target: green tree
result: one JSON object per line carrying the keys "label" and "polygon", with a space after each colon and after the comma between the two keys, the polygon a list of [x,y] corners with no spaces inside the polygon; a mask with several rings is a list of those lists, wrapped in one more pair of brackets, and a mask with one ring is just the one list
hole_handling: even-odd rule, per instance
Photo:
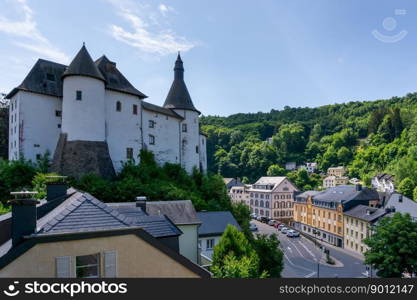
{"label": "green tree", "polygon": [[416,186],[414,182],[409,178],[404,178],[400,183],[398,187],[398,192],[399,192],[407,197],[412,198],[413,198],[413,192]]}
{"label": "green tree", "polygon": [[417,202],[417,186],[416,186],[413,191],[413,200]]}
{"label": "green tree", "polygon": [[267,171],[267,176],[286,176],[284,175],[288,172],[285,169],[280,166],[276,164],[272,164],[274,165],[270,165]]}
{"label": "green tree", "polygon": [[250,257],[244,256],[240,259],[238,259],[232,255],[227,255],[224,260],[224,264],[221,266],[216,265],[211,268],[212,273],[214,278],[266,278],[267,274],[266,272],[259,274],[258,270],[259,266],[259,262],[256,255],[251,255]]}
{"label": "green tree", "polygon": [[350,150],[347,147],[343,146],[337,151],[337,157],[339,164],[346,165],[350,162],[352,158],[352,154]]}
{"label": "green tree", "polygon": [[395,213],[393,217],[387,217],[382,219],[376,226],[372,235],[364,240],[365,244],[369,246],[369,250],[365,252],[365,263],[373,266],[377,270],[377,275],[381,277],[401,277],[404,272],[413,273],[417,273],[417,222],[414,222],[409,214],[405,214]]}
{"label": "green tree", "polygon": [[269,277],[276,278],[281,277],[281,273],[283,269],[283,252],[279,248],[279,241],[275,235],[258,235],[253,243],[256,251],[259,257],[259,269],[268,273]]}
{"label": "green tree", "polygon": [[231,211],[234,217],[240,226],[245,236],[249,241],[253,240],[253,236],[250,230],[249,231],[250,221],[250,210],[248,206],[246,204],[242,203],[233,203],[232,205],[232,209]]}

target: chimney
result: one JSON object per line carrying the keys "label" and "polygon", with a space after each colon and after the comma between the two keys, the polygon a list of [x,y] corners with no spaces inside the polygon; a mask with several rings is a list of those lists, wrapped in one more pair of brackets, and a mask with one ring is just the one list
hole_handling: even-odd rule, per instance
{"label": "chimney", "polygon": [[362,185],[360,184],[356,184],[355,187],[356,191],[361,191],[362,189]]}
{"label": "chimney", "polygon": [[23,241],[23,237],[27,235],[33,234],[36,230],[37,218],[37,211],[36,206],[39,202],[38,200],[34,199],[34,195],[38,192],[21,191],[23,192],[13,192],[10,194],[16,197],[8,202],[12,205],[12,246],[16,246],[18,244]]}
{"label": "chimney", "polygon": [[47,180],[46,185],[47,189],[47,193],[46,200],[49,201],[61,198],[67,195],[67,191],[66,176],[47,176],[46,178]]}
{"label": "chimney", "polygon": [[368,208],[366,211],[366,215],[371,215],[371,212]]}
{"label": "chimney", "polygon": [[398,201],[400,203],[404,202],[403,201],[403,195],[401,194],[399,194]]}
{"label": "chimney", "polygon": [[136,207],[138,207],[142,209],[142,211],[146,213],[146,205],[147,197],[145,196],[140,196],[135,198],[136,202]]}

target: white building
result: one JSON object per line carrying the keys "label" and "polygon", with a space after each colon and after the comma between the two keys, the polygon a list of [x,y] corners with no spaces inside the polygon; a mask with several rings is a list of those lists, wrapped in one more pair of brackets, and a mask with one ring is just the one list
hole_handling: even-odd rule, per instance
{"label": "white building", "polygon": [[244,185],[234,186],[230,189],[229,194],[232,203],[243,203],[250,207],[250,194],[249,190],[251,189],[252,185],[248,185],[246,184]]}
{"label": "white building", "polygon": [[341,185],[345,185],[349,183],[349,178],[345,176],[338,177],[336,176],[327,176],[323,181],[323,187],[327,189],[328,188],[337,187],[335,186]]}
{"label": "white building", "polygon": [[304,169],[309,173],[314,173],[317,169],[318,166],[316,162],[308,162],[304,165],[301,165],[297,168],[300,169]]}
{"label": "white building", "polygon": [[287,162],[285,165],[285,169],[289,171],[293,171],[297,169],[297,165],[296,162]]}
{"label": "white building", "polygon": [[394,176],[386,173],[381,173],[383,174],[379,174],[372,178],[372,187],[376,189],[377,191],[382,192],[388,193],[390,194],[394,192],[395,190],[394,180]]}
{"label": "white building", "polygon": [[16,160],[22,157],[34,161],[48,151],[53,157],[52,170],[67,175],[78,176],[83,173],[96,173],[110,177],[120,170],[124,161],[138,158],[139,150],[144,149],[151,150],[160,164],[167,162],[181,164],[189,173],[195,166],[204,172],[207,168],[206,157],[206,137],[200,133],[199,118],[200,113],[194,106],[185,84],[183,63],[179,54],[175,63],[173,82],[163,106],[154,105],[143,101],[147,96],[135,88],[118,70],[115,63],[103,56],[93,62],[84,45],[69,66],[39,59],[21,84],[15,88],[6,96],[10,101],[9,159]]}

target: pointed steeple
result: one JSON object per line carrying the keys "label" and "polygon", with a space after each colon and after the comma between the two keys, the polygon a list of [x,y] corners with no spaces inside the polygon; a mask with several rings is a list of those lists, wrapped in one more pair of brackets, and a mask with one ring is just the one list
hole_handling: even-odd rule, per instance
{"label": "pointed steeple", "polygon": [[181,58],[179,51],[175,64],[174,71],[174,80],[172,84],[164,104],[164,108],[179,109],[192,110],[200,113],[194,106],[185,83],[184,80],[184,71],[183,62]]}
{"label": "pointed steeple", "polygon": [[105,81],[105,79],[93,61],[85,46],[84,42],[83,45],[77,54],[64,73],[63,72],[62,78],[69,76],[86,76],[94,78]]}

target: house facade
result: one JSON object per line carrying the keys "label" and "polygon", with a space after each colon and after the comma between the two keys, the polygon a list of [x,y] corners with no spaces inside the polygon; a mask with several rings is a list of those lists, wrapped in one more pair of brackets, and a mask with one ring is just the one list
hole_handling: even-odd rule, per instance
{"label": "house facade", "polygon": [[372,182],[371,183],[373,188],[380,192],[389,193],[394,193],[395,189],[394,180],[394,176],[386,173],[381,173],[383,174],[379,174],[372,178]]}
{"label": "house facade", "polygon": [[264,216],[285,222],[290,221],[293,217],[294,194],[298,191],[297,187],[286,177],[262,177],[249,189],[250,195],[250,207],[251,213],[254,213],[259,216]]}
{"label": "house facade", "polygon": [[84,45],[68,66],[40,59],[36,63],[21,84],[15,88],[6,96],[10,101],[9,126],[9,159],[16,160],[23,157],[34,162],[48,151],[53,159],[52,170],[75,177],[83,173],[95,173],[107,177],[112,177],[120,170],[124,162],[132,159],[137,160],[141,149],[145,149],[153,152],[158,163],[162,164],[166,162],[181,164],[189,173],[195,167],[203,171],[207,170],[206,143],[206,136],[200,133],[199,116],[200,112],[195,108],[184,81],[184,71],[182,59],[179,54],[175,63],[173,83],[162,107],[144,101],[147,96],[134,87],[116,67],[116,63],[111,61],[104,55],[94,62]]}
{"label": "house facade", "polygon": [[246,184],[242,186],[234,186],[230,189],[229,194],[232,203],[243,203],[250,207],[250,192],[249,190],[251,189],[252,185],[246,185]]}
{"label": "house facade", "polygon": [[344,185],[349,184],[349,178],[344,176],[340,177],[332,176],[327,176],[323,181],[323,187],[326,188],[331,188],[340,185]]}
{"label": "house facade", "polygon": [[346,171],[345,167],[341,166],[337,166],[339,167],[332,167],[328,168],[327,173],[328,176],[332,176],[341,177],[345,175]]}

